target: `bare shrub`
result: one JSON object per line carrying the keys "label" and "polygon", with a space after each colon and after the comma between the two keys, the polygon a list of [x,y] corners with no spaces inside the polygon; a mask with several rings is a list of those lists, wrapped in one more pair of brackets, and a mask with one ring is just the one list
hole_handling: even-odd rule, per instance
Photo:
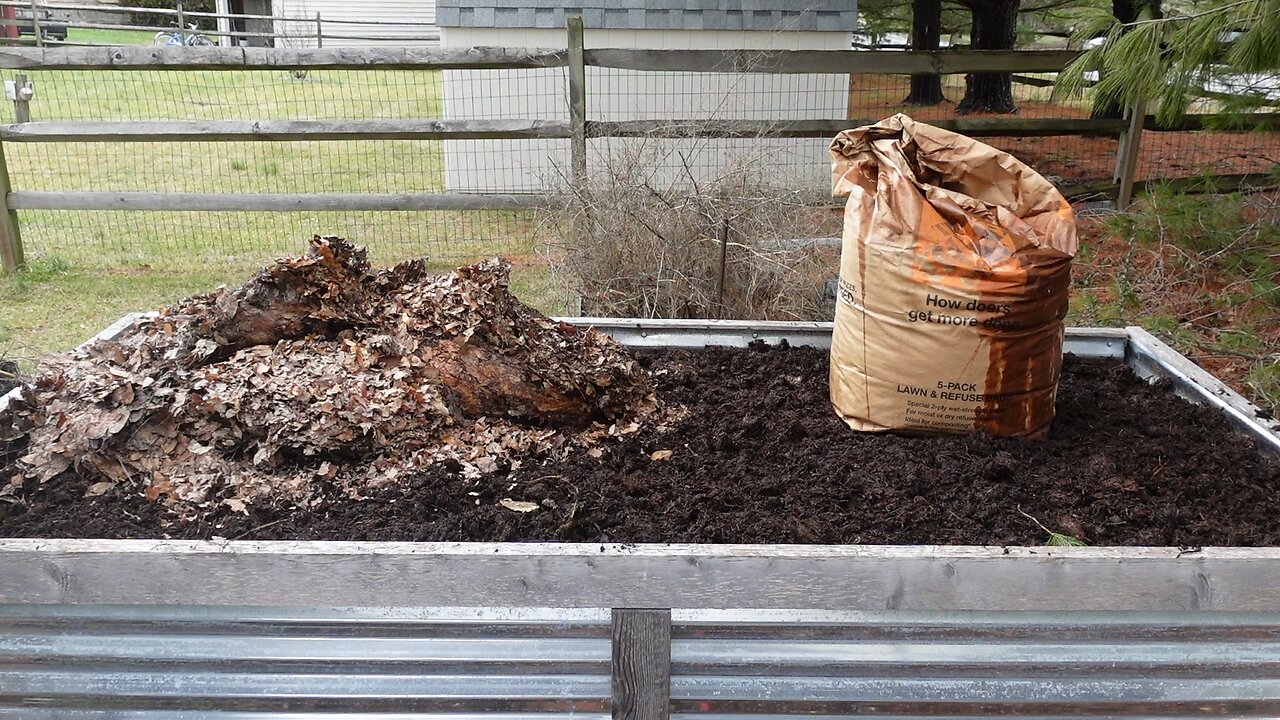
{"label": "bare shrub", "polygon": [[584,315],[665,318],[822,319],[831,313],[823,296],[826,279],[835,272],[840,216],[821,189],[792,187],[768,180],[769,162],[763,155],[730,157],[716,173],[697,173],[691,168],[689,158],[694,152],[668,150],[642,141],[611,150],[585,182],[570,185],[568,202],[543,218],[542,229],[554,273],[580,293]]}

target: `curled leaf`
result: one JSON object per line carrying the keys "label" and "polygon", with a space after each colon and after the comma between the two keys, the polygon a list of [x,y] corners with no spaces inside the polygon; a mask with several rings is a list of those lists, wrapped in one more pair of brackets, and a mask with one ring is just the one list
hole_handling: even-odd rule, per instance
{"label": "curled leaf", "polygon": [[103,495],[112,490],[115,486],[114,482],[103,481],[92,484],[85,490],[85,497],[95,497]]}
{"label": "curled leaf", "polygon": [[661,461],[670,459],[673,455],[673,451],[669,449],[664,449],[653,452],[650,457],[654,461]]}
{"label": "curled leaf", "polygon": [[151,485],[145,492],[145,498],[149,501],[155,502],[162,494],[166,494],[172,492],[174,488],[168,481],[162,480]]}
{"label": "curled leaf", "polygon": [[508,498],[504,498],[498,503],[502,506],[510,510],[523,513],[528,513],[538,510],[540,506],[536,503],[525,501],[519,501]]}

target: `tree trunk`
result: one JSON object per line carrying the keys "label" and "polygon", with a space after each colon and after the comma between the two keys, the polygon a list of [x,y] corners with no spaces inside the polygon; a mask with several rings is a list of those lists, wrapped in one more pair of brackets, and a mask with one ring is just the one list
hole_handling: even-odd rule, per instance
{"label": "tree trunk", "polygon": [[[1016,24],[1020,0],[982,0],[967,3],[972,12],[971,27],[971,48],[983,50],[1010,50],[1014,48],[1016,37]],[[1018,111],[1012,96],[1011,74],[1006,73],[974,73],[966,76],[966,93],[957,109],[957,113],[995,113],[1008,114]]]}
{"label": "tree trunk", "polygon": [[[912,51],[936,51],[940,49],[941,19],[942,7],[941,0],[913,0],[911,46]],[[940,75],[926,74],[928,75],[912,75],[910,81],[910,92],[904,103],[925,106],[939,104],[945,100]]]}

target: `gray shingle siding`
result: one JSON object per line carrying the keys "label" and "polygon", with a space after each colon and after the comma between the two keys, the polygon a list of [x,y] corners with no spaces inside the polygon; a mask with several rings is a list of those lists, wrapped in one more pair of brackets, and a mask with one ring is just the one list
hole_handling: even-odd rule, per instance
{"label": "gray shingle siding", "polygon": [[796,11],[794,1],[776,0],[645,0],[620,7],[617,0],[570,0],[571,5],[563,0],[437,0],[437,25],[444,27],[520,28],[564,27],[569,15],[582,15],[586,29],[678,29],[691,30],[812,31],[853,32],[857,25],[857,0],[811,0],[803,5],[804,10]]}

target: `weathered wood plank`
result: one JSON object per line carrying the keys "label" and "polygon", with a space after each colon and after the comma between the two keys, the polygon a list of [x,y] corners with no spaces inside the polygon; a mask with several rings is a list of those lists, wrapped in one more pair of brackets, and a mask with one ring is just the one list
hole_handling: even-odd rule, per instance
{"label": "weathered wood plank", "polygon": [[267,69],[288,68],[311,69],[342,68],[421,69],[487,69],[561,67],[566,64],[566,51],[551,49],[518,49],[489,47],[455,48],[366,47],[293,49],[283,48],[250,48],[128,46],[116,47],[0,48],[0,67],[16,69],[36,68],[50,70],[91,69]]}
{"label": "weathered wood plank", "polygon": [[569,138],[570,130],[568,122],[537,120],[296,120],[292,121],[138,121],[34,122],[0,126],[0,140],[12,142],[144,142],[268,140],[273,141],[416,139],[420,140]]}
{"label": "weathered wood plank", "polygon": [[833,50],[771,51],[736,50],[642,50],[609,48],[586,50],[586,63],[594,66],[647,71],[801,73],[938,74],[1009,71],[1028,72],[1058,72],[1077,56],[1076,51],[944,51],[940,52]]}
{"label": "weathered wood plank", "polygon": [[261,605],[279,607],[493,607],[806,608],[820,610],[1166,611],[1280,611],[1280,548],[1044,548],[937,546],[602,545],[574,544],[276,542],[209,542],[0,539],[0,603]]}
{"label": "weathered wood plank", "polygon": [[1123,210],[1128,207],[1132,199],[1136,177],[1137,164],[1140,151],[1146,108],[1146,101],[1139,99],[1129,106],[1128,113],[1128,126],[1120,139],[1115,172],[1113,178],[1119,186],[1115,202],[1117,209]]}
{"label": "weathered wood plank", "polygon": [[[688,121],[666,120],[610,121],[589,121],[587,128],[590,137],[831,137],[843,130],[873,123],[875,119],[795,120],[708,120]],[[976,137],[1007,136],[1033,137],[1070,135],[1115,137],[1128,126],[1124,120],[1075,118],[1024,118],[1014,117],[992,118],[983,117],[930,120],[931,124]]]}
{"label": "weathered wood plank", "polygon": [[1222,131],[1269,131],[1280,130],[1280,113],[1271,112],[1267,113],[1239,113],[1197,114],[1185,115],[1167,124],[1160,124],[1152,114],[1144,117],[1143,126],[1144,130],[1161,131],[1197,131],[1201,130]]}
{"label": "weathered wood plank", "polygon": [[571,149],[571,162],[573,181],[575,185],[585,182],[587,174],[587,93],[584,54],[584,33],[582,17],[575,16],[568,19],[568,49],[569,69],[568,74],[570,119],[572,136]]}
{"label": "weathered wood plank", "polygon": [[17,214],[14,208],[6,201],[10,194],[10,180],[3,145],[0,143],[0,271],[11,273],[25,266],[25,256]]}
{"label": "weathered wood plank", "polygon": [[[135,121],[33,122],[0,126],[0,140],[18,142],[117,142],[194,141],[410,139],[537,139],[574,137],[575,122],[540,120],[310,120],[306,121]],[[584,123],[586,137],[830,137],[845,129],[875,122],[870,119],[801,120],[593,121]],[[936,125],[974,136],[1115,136],[1128,126],[1124,120],[1056,118],[957,118],[935,121]]]}
{"label": "weathered wood plank", "polygon": [[538,195],[441,193],[437,194],[320,193],[312,194],[176,193],[132,192],[30,191],[10,192],[8,201],[10,209],[220,211],[400,211],[503,210],[518,210],[549,206],[557,200],[552,196]]}
{"label": "weathered wood plank", "polygon": [[1118,184],[1114,182],[1101,181],[1097,182],[1076,183],[1059,188],[1063,195],[1070,200],[1114,199],[1118,192]]}
{"label": "weathered wood plank", "polygon": [[1015,83],[1036,87],[1053,87],[1055,83],[1049,79],[1032,77],[1023,75],[1013,74],[1010,79]]}
{"label": "weathered wood plank", "polygon": [[667,609],[613,609],[612,614],[612,657],[611,690],[612,719],[617,720],[668,720],[670,715],[671,655],[671,611]]}

